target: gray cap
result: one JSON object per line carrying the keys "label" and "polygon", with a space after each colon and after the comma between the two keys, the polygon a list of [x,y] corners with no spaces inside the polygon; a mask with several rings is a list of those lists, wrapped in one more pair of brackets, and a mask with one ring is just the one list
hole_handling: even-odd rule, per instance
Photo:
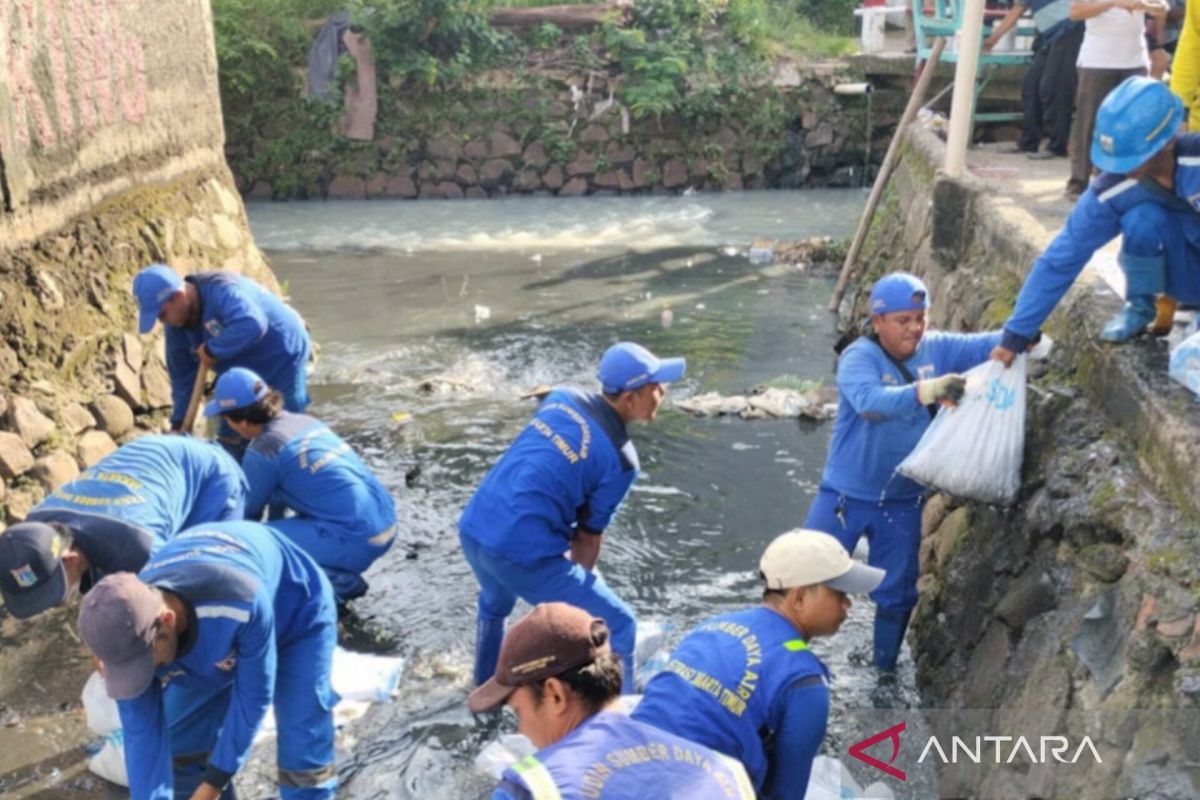
{"label": "gray cap", "polygon": [[79,625],[82,637],[94,656],[102,663],[107,693],[112,699],[125,700],[140,696],[150,685],[155,674],[154,645],[162,601],[158,592],[138,579],[135,574],[126,572],[109,575],[96,584],[84,597],[80,608]]}

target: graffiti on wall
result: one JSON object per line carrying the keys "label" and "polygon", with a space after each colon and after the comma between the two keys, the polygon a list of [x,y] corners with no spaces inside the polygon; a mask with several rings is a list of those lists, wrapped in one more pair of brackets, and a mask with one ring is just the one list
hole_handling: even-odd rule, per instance
{"label": "graffiti on wall", "polygon": [[84,140],[102,127],[117,123],[140,124],[147,115],[147,85],[144,49],[138,37],[123,27],[118,13],[121,0],[0,0],[0,88],[7,88],[11,125],[1,130],[0,151],[26,151],[32,146],[47,150]]}

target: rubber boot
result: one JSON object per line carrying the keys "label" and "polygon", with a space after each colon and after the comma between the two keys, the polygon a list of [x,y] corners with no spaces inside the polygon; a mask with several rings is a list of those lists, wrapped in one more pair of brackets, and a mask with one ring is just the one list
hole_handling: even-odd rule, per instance
{"label": "rubber boot", "polygon": [[1126,303],[1123,309],[1106,324],[1100,335],[1101,340],[1112,342],[1126,341],[1144,332],[1157,315],[1155,297],[1165,289],[1165,256],[1133,256],[1122,252],[1118,260],[1126,279]]}
{"label": "rubber boot", "polygon": [[881,670],[894,671],[909,619],[909,612],[899,613],[877,608],[874,621],[874,665]]}
{"label": "rubber boot", "polygon": [[1167,295],[1163,294],[1156,298],[1156,317],[1149,330],[1151,334],[1157,337],[1168,336],[1173,329],[1175,313],[1178,305],[1177,301]]}
{"label": "rubber boot", "polygon": [[477,621],[477,629],[474,671],[474,678],[476,686],[481,685],[494,676],[505,631],[505,619],[490,619],[479,617]]}

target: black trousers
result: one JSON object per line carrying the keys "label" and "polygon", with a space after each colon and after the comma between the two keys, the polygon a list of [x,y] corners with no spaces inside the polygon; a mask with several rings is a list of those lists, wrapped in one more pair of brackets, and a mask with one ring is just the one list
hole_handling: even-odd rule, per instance
{"label": "black trousers", "polygon": [[1049,138],[1047,150],[1059,156],[1066,156],[1070,137],[1076,90],[1076,62],[1084,33],[1084,24],[1076,24],[1053,40],[1049,45],[1036,48],[1033,60],[1023,80],[1022,95],[1023,129],[1017,146],[1032,153],[1038,150],[1043,138]]}

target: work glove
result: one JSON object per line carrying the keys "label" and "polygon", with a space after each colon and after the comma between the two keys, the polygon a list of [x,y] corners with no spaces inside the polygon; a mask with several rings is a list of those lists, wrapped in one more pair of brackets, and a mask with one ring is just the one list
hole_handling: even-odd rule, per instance
{"label": "work glove", "polygon": [[961,375],[955,374],[948,374],[937,378],[919,381],[917,385],[917,391],[918,399],[921,405],[929,405],[935,402],[942,402],[955,405],[963,396],[967,380]]}

